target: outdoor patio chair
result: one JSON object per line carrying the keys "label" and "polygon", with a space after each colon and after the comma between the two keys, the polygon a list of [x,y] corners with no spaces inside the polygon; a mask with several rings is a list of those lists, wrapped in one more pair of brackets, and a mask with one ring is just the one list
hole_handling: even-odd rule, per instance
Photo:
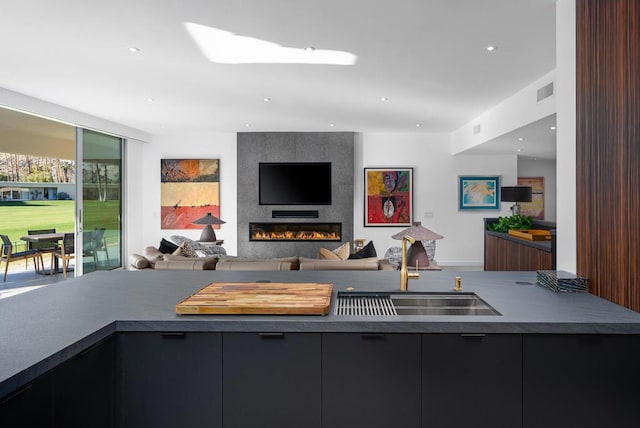
{"label": "outdoor patio chair", "polygon": [[9,264],[14,261],[25,260],[25,268],[28,267],[28,260],[32,259],[34,263],[34,267],[37,273],[39,264],[37,263],[43,264],[42,257],[35,249],[28,249],[24,251],[13,252],[15,246],[7,235],[0,235],[2,241],[2,245],[0,261],[5,263],[5,269],[3,282],[6,282]]}
{"label": "outdoor patio chair", "polygon": [[[32,249],[37,251],[41,254],[48,254],[52,253],[56,245],[57,244],[53,241],[33,242],[29,241],[27,249]],[[47,229],[29,230],[27,231],[28,235],[48,234],[52,233],[56,233],[56,228]],[[44,270],[44,265],[42,265],[42,270]],[[42,259],[42,255],[41,257],[38,259]]]}
{"label": "outdoor patio chair", "polygon": [[66,278],[67,272],[69,265],[70,260],[75,259],[74,237],[74,233],[65,233],[63,240],[62,245],[57,245],[52,254],[52,261],[50,271],[52,275],[55,265],[54,260],[60,259],[62,263],[63,273],[64,278]]}
{"label": "outdoor patio chair", "polygon": [[102,251],[106,254],[107,265],[110,265],[109,255],[107,249],[106,240],[104,236],[105,228],[96,228],[92,231],[87,231],[83,232],[83,257],[93,257],[95,267],[97,268],[98,260],[98,252]]}

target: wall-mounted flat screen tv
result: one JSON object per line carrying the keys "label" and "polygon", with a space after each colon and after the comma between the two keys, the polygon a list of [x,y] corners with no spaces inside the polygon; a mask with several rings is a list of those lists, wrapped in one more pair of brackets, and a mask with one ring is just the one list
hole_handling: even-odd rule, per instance
{"label": "wall-mounted flat screen tv", "polygon": [[331,205],[331,162],[282,162],[280,163],[259,163],[259,205]]}

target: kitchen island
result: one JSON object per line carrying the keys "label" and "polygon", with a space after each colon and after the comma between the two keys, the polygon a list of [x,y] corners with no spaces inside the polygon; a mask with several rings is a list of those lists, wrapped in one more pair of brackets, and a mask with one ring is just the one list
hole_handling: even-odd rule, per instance
{"label": "kitchen island", "polygon": [[[205,420],[212,426],[303,426],[314,427],[369,426],[457,426],[472,421],[475,426],[630,426],[640,383],[640,314],[586,293],[556,293],[535,284],[536,272],[427,272],[409,283],[410,292],[450,292],[456,275],[462,278],[462,291],[476,293],[501,315],[437,316],[338,316],[333,313],[337,291],[398,291],[399,272],[212,272],[97,272],[0,301],[0,419],[21,418],[22,426],[81,426],[91,417],[93,426],[199,426]],[[330,282],[335,287],[329,316],[200,315],[176,315],[175,305],[211,282],[264,282]],[[47,409],[43,416],[29,411],[35,407]]]}

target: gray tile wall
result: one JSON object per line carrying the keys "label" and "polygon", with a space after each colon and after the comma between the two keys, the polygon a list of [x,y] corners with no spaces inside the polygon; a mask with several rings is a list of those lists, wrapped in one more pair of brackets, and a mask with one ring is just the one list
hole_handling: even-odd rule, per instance
{"label": "gray tile wall", "polygon": [[[237,185],[238,239],[238,256],[262,258],[294,256],[317,257],[319,247],[331,249],[338,247],[341,243],[335,242],[249,242],[249,222],[338,222],[342,223],[342,242],[353,241],[354,150],[354,132],[344,132],[319,133],[313,132],[249,132],[237,134],[237,159],[238,181]],[[258,200],[258,162],[332,162],[332,205],[302,206],[278,205],[259,205]],[[272,210],[316,210],[320,213],[317,219],[300,218],[272,219]]]}

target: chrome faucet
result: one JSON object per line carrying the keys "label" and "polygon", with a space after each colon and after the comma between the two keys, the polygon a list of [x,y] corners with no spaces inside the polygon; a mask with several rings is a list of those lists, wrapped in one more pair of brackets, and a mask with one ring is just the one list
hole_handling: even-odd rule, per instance
{"label": "chrome faucet", "polygon": [[418,279],[419,277],[418,267],[416,263],[416,271],[410,273],[407,268],[407,260],[406,251],[407,253],[406,243],[408,240],[411,244],[415,243],[415,239],[405,234],[402,238],[402,254],[400,274],[400,291],[408,291],[408,279]]}

